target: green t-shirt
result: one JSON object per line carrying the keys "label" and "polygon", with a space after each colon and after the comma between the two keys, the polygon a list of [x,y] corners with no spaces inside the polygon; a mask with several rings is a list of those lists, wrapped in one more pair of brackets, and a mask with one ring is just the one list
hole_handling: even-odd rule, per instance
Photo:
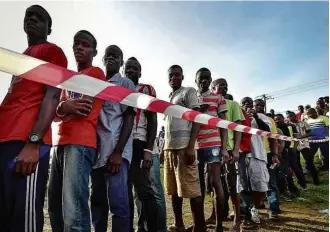
{"label": "green t-shirt", "polygon": [[[226,99],[227,111],[226,116],[226,120],[233,122],[245,121],[245,118],[240,105],[237,102],[229,100]],[[228,141],[227,148],[228,150],[232,150],[234,146],[234,135],[233,131],[228,129]]]}

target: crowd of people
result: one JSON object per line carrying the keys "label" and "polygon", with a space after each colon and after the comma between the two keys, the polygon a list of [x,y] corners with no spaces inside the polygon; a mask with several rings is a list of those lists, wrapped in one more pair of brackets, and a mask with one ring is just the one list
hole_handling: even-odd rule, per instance
{"label": "crowd of people", "polygon": [[[196,88],[183,86],[184,75],[183,68],[177,64],[168,68],[168,82],[172,90],[169,99],[171,103],[251,127],[300,139],[299,142],[279,140],[210,126],[167,116],[165,123],[157,137],[157,114],[146,110],[137,109],[115,102],[102,100],[71,91],[62,90],[14,76],[7,94],[0,106],[0,119],[3,123],[0,130],[0,232],[43,232],[44,216],[43,212],[45,195],[48,190],[48,211],[53,232],[71,231],[88,232],[93,225],[95,232],[107,232],[109,214],[112,219],[112,232],[132,232],[136,226],[139,232],[187,231],[202,232],[207,231],[207,225],[214,224],[217,232],[223,231],[223,221],[232,216],[232,232],[250,228],[261,222],[259,212],[267,198],[269,219],[276,219],[280,213],[280,194],[292,199],[308,188],[304,171],[310,174],[314,185],[319,184],[318,171],[313,160],[319,148],[323,162],[322,170],[329,171],[328,117],[329,97],[318,99],[316,108],[299,106],[298,114],[288,111],[285,115],[265,112],[265,101],[244,97],[238,104],[228,92],[228,81],[222,78],[213,81],[211,71],[204,67],[197,70],[195,78]],[[137,58],[131,57],[124,62],[122,49],[115,45],[110,45],[105,50],[103,61],[106,72],[92,65],[97,52],[97,40],[88,30],[80,30],[73,37],[73,50],[78,72],[82,74],[155,97],[156,92],[152,85],[140,83],[142,68]],[[47,41],[47,36],[51,33],[52,19],[46,10],[37,4],[26,9],[24,21],[24,30],[27,35],[28,46],[24,54],[67,68],[67,59],[61,48]],[[184,225],[182,214],[183,198],[190,198],[193,226]],[[174,215],[174,225],[168,227],[164,192],[170,196]],[[205,219],[204,210],[205,194],[212,194],[213,204],[210,218]],[[53,121],[59,121],[58,140],[51,142],[51,125]],[[160,178],[160,163],[164,164],[164,189]],[[138,213],[138,225],[134,226],[135,205]],[[306,168],[301,165],[300,152],[305,160]],[[51,147],[54,152],[48,173]],[[229,208],[229,197],[232,203],[233,213]],[[299,188],[295,185],[294,176],[298,179]]]}

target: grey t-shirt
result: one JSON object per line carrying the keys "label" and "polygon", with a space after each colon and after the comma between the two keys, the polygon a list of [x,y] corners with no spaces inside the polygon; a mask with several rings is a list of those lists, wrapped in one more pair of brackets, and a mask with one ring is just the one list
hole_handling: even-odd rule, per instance
{"label": "grey t-shirt", "polygon": [[[179,149],[183,149],[187,147],[190,139],[192,126],[192,122],[178,118],[173,117],[169,116],[166,116],[165,140],[164,150]],[[182,106],[191,109],[199,107],[198,99],[197,97],[197,93],[195,89],[190,87],[182,87],[170,94],[170,102],[176,105]]]}

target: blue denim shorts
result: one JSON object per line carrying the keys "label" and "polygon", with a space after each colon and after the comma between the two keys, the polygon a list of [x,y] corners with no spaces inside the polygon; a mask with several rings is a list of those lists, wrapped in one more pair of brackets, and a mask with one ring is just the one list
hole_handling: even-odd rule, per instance
{"label": "blue denim shorts", "polygon": [[200,161],[202,160],[207,163],[218,163],[220,162],[222,157],[221,156],[221,147],[217,146],[218,147],[210,147],[202,148],[198,149],[198,160]]}

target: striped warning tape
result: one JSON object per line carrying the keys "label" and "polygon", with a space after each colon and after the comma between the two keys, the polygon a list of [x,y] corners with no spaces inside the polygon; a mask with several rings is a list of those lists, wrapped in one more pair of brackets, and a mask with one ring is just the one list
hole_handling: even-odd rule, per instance
{"label": "striped warning tape", "polygon": [[228,129],[236,131],[279,139],[289,141],[300,141],[297,139],[260,130],[255,128],[251,128],[205,114],[186,108],[140,93],[103,81],[54,65],[38,59],[15,52],[4,48],[0,48],[0,71],[8,73],[22,78],[67,90],[77,92],[102,99],[121,103],[129,106],[147,110],[178,118],[212,126]]}

